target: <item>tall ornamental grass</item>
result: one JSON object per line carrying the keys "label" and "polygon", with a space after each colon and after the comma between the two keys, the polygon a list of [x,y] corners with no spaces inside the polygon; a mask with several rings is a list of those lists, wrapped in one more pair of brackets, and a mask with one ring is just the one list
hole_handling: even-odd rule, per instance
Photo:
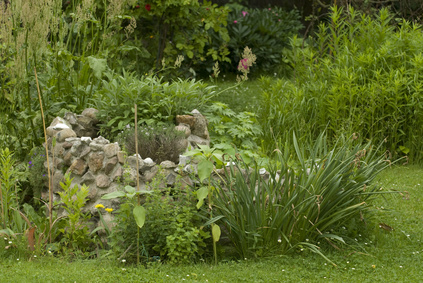
{"label": "tall ornamental grass", "polygon": [[352,146],[352,142],[342,142],[329,151],[326,140],[321,134],[310,150],[299,144],[294,134],[292,141],[295,151],[286,143],[282,151],[277,151],[278,163],[269,169],[269,178],[264,178],[257,166],[242,173],[242,169],[247,167],[237,160],[226,175],[227,183],[216,182],[217,193],[214,201],[215,207],[213,213],[226,228],[229,237],[241,258],[245,258],[284,253],[301,245],[323,255],[319,250],[318,243],[327,240],[334,246],[344,242],[343,238],[328,231],[336,231],[341,225],[345,225],[353,218],[360,219],[369,208],[369,198],[380,192],[371,184],[377,174],[388,165],[383,155],[379,155],[377,149],[368,144],[364,146],[358,145]]}
{"label": "tall ornamental grass", "polygon": [[421,138],[423,131],[422,73],[423,59],[422,49],[423,43],[422,26],[402,20],[394,19],[387,9],[380,10],[379,14],[374,16],[362,14],[349,7],[347,11],[333,7],[327,21],[320,24],[315,36],[304,41],[297,38],[291,40],[292,52],[287,52],[287,60],[293,68],[292,79],[282,79],[272,84],[269,80],[263,79],[263,93],[261,121],[264,131],[264,146],[269,151],[273,149],[275,140],[284,139],[286,134],[296,130],[300,140],[314,140],[325,128],[331,143],[343,134],[350,135],[354,133],[358,139],[364,142],[371,140],[377,144],[385,140],[385,145],[392,155],[397,156],[407,155],[412,161],[421,160],[423,155],[423,144]]}

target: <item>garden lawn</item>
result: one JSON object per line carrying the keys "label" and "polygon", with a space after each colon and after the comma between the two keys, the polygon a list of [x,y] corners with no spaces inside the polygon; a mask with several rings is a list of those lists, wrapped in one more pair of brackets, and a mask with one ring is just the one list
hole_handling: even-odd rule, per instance
{"label": "garden lawn", "polygon": [[[380,282],[418,282],[423,280],[423,210],[421,203],[423,196],[423,166],[397,166],[383,171],[377,180],[377,186],[397,191],[399,193],[390,194],[374,202],[375,211],[371,218],[367,220],[367,229],[346,241],[355,242],[353,248],[345,248],[341,251],[330,249],[323,251],[337,266],[332,265],[321,257],[306,250],[300,250],[288,255],[262,259],[246,259],[238,261],[221,260],[217,266],[206,263],[192,265],[174,266],[157,263],[145,267],[139,268],[121,263],[117,264],[107,260],[68,261],[52,257],[36,257],[29,261],[22,259],[0,259],[0,282],[120,282],[180,282],[184,281],[199,282]],[[378,227],[382,223],[394,229],[390,232]]]}

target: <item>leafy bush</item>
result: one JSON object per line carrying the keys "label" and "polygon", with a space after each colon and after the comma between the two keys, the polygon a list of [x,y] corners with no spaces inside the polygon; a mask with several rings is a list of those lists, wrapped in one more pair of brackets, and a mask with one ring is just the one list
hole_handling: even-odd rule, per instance
{"label": "leafy bush", "polygon": [[[286,143],[282,152],[277,153],[277,164],[269,168],[269,176],[267,180],[260,175],[260,168],[256,166],[251,169],[235,159],[226,175],[227,183],[215,182],[217,192],[214,201],[214,215],[221,218],[222,223],[226,228],[240,258],[247,258],[285,252],[300,245],[310,248],[312,251],[320,253],[316,242],[323,240],[344,242],[342,238],[327,231],[347,223],[352,218],[357,218],[371,207],[368,204],[369,198],[374,195],[377,188],[371,184],[377,174],[389,164],[381,157],[371,145],[351,147],[350,142],[338,145],[330,151],[324,137],[321,134],[312,148],[308,149],[298,144],[294,134],[293,142],[295,149],[294,153]],[[245,175],[241,170],[246,170]]]}
{"label": "leafy bush", "polygon": [[[172,161],[176,163],[179,161],[179,155],[186,150],[187,144],[184,144],[185,135],[183,132],[176,130],[174,125],[170,124],[165,124],[161,125],[155,125],[139,127],[138,132],[138,153],[144,158],[149,157],[159,164],[163,161],[168,160]],[[129,129],[119,136],[119,140],[122,140],[121,144],[124,144],[129,155],[136,154],[135,137],[135,133],[133,129]]]}
{"label": "leafy bush", "polygon": [[72,251],[80,251],[84,252],[91,248],[92,248],[93,241],[90,237],[86,221],[87,222],[89,218],[88,213],[83,213],[82,210],[88,199],[87,197],[89,192],[88,188],[84,185],[80,187],[76,185],[71,187],[72,178],[71,180],[68,174],[65,177],[65,181],[60,183],[63,190],[58,192],[60,196],[63,207],[67,213],[66,220],[66,226],[59,231],[64,235],[60,242],[63,244],[63,251],[67,252],[66,248],[68,248]]}
{"label": "leafy bush", "polygon": [[297,34],[302,27],[300,20],[300,16],[297,10],[286,11],[281,8],[255,9],[251,9],[238,5],[230,6],[232,10],[228,17],[228,25],[227,27],[230,39],[228,46],[230,53],[229,57],[232,63],[230,70],[236,70],[237,64],[242,57],[242,53],[245,46],[249,47],[257,57],[257,71],[272,73],[276,71],[274,66],[280,66],[282,59],[282,49],[289,47],[289,37]]}
{"label": "leafy bush", "polygon": [[192,80],[184,80],[180,79],[172,82],[163,82],[162,79],[154,76],[145,76],[138,78],[135,74],[125,73],[122,76],[110,73],[106,73],[107,79],[102,81],[102,87],[95,95],[92,101],[93,106],[99,110],[97,117],[102,123],[100,132],[110,138],[118,132],[123,130],[127,124],[133,126],[134,122],[134,104],[137,104],[139,110],[137,114],[138,116],[139,125],[156,123],[161,122],[174,122],[176,115],[186,113],[198,108],[200,111],[205,104],[214,94],[213,87],[206,84],[200,81]]}
{"label": "leafy bush", "polygon": [[[139,239],[140,253],[145,261],[161,260],[173,263],[190,263],[201,258],[206,251],[205,240],[210,236],[200,228],[202,223],[200,216],[195,207],[194,195],[189,187],[183,189],[178,185],[174,188],[159,189],[164,177],[159,173],[150,185],[153,189],[152,193],[146,196],[143,206],[146,212],[145,224],[141,230]],[[119,209],[115,219],[116,225],[112,231],[111,240],[111,245],[117,257],[121,257],[125,251],[124,260],[135,262],[136,252],[137,226],[133,220],[132,211],[132,206],[128,203],[123,203]]]}
{"label": "leafy bush", "polygon": [[287,58],[294,70],[292,80],[279,80],[274,84],[264,81],[262,107],[260,119],[265,135],[263,139],[267,144],[268,150],[273,150],[274,140],[285,139],[285,135],[295,129],[301,141],[306,137],[313,141],[326,127],[330,143],[343,134],[355,135],[362,141],[371,140],[376,144],[386,139],[386,148],[395,156],[407,154],[412,160],[421,160],[422,153],[422,145],[420,137],[423,133],[422,105],[420,98],[422,94],[421,79],[421,65],[423,57],[420,47],[423,43],[421,26],[404,21],[396,26],[392,25],[393,19],[386,8],[379,11],[379,15],[373,17],[359,13],[351,8],[346,12],[335,7],[331,11],[329,24],[321,23],[315,37],[306,42],[303,49],[301,40],[295,37],[291,41],[292,50]]}
{"label": "leafy bush", "polygon": [[232,143],[238,148],[243,149],[256,150],[258,146],[257,144],[257,140],[262,132],[260,125],[257,122],[257,114],[250,112],[243,112],[237,113],[231,110],[226,104],[219,102],[215,102],[210,105],[204,113],[208,120],[211,134],[211,140],[213,144],[222,143]]}

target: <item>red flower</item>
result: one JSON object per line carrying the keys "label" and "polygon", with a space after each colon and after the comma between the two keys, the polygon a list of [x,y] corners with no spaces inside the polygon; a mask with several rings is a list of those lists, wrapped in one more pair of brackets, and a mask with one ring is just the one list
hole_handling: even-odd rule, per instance
{"label": "red flower", "polygon": [[136,5],[135,8],[138,9],[141,7],[138,5]]}
{"label": "red flower", "polygon": [[151,5],[150,4],[146,4],[145,7],[146,10],[149,11],[151,10]]}

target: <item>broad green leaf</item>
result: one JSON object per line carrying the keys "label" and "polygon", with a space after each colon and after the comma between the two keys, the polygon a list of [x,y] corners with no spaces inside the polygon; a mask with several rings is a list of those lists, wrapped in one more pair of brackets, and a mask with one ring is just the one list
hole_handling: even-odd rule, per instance
{"label": "broad green leaf", "polygon": [[144,208],[145,207],[139,206],[135,206],[133,210],[133,214],[137,225],[138,225],[139,228],[142,228],[145,222],[145,218],[146,212]]}
{"label": "broad green leaf", "polygon": [[220,238],[221,234],[221,230],[219,226],[215,224],[212,224],[212,234],[213,240],[214,242],[218,242]]}
{"label": "broad green leaf", "polygon": [[135,192],[135,188],[131,186],[128,185],[126,186],[125,187],[126,192],[130,194],[134,194]]}
{"label": "broad green leaf", "polygon": [[107,194],[105,194],[105,195],[100,198],[102,199],[110,199],[122,197],[126,196],[125,192],[121,191],[117,191]]}
{"label": "broad green leaf", "polygon": [[92,56],[87,57],[90,68],[93,70],[95,77],[96,77],[101,80],[102,74],[106,69],[107,67],[107,60],[105,59],[99,59]]}
{"label": "broad green leaf", "polygon": [[208,195],[208,187],[204,186],[197,190],[197,196],[198,202],[196,206],[198,210],[203,204],[204,202],[204,200]]}
{"label": "broad green leaf", "polygon": [[198,175],[200,179],[201,182],[205,179],[209,178],[213,170],[213,162],[212,162],[208,160],[204,159],[198,163]]}

